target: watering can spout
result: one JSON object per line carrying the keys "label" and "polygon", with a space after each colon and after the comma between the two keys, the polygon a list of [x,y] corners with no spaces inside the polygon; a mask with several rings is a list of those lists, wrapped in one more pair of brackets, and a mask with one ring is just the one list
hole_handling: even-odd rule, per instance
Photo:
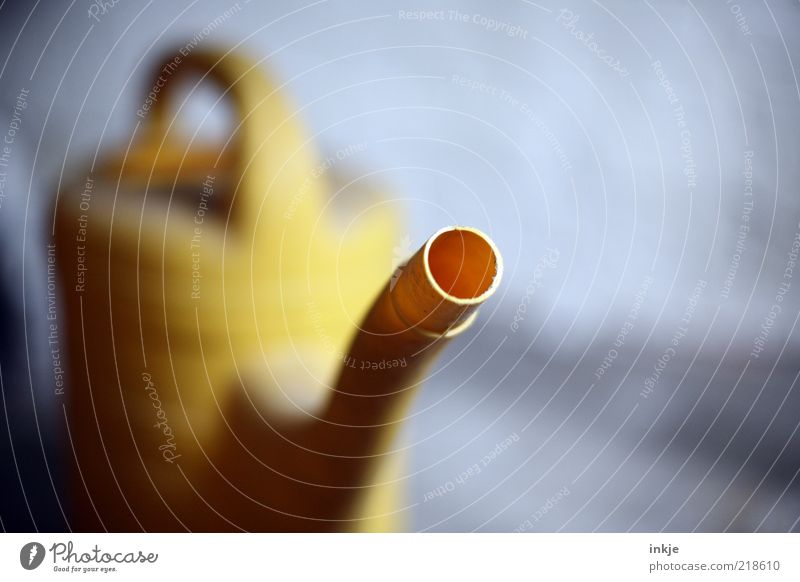
{"label": "watering can spout", "polygon": [[383,440],[403,418],[408,400],[424,377],[425,372],[447,341],[467,328],[477,315],[477,308],[493,294],[500,280],[502,268],[500,255],[492,241],[475,228],[449,227],[439,231],[401,267],[395,272],[370,309],[352,343],[336,384],[336,390],[319,425],[327,437],[319,441],[331,454],[354,455],[374,455],[383,449]]}

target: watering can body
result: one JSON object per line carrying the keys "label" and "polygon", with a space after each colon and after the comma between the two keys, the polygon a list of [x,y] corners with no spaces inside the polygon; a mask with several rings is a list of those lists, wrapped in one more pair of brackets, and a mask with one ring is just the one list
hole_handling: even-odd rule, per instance
{"label": "watering can body", "polygon": [[[239,123],[224,146],[216,148],[179,139],[169,112],[170,96],[165,89],[150,111],[132,145],[105,159],[59,194],[54,208],[55,244],[67,324],[69,372],[67,417],[74,527],[84,530],[139,531],[228,531],[242,528],[236,512],[220,511],[219,498],[241,495],[243,508],[253,503],[264,509],[246,529],[283,529],[268,495],[254,499],[259,486],[230,476],[232,460],[244,475],[248,464],[272,471],[269,450],[254,452],[246,444],[263,433],[276,440],[292,432],[270,414],[271,402],[283,402],[282,414],[301,424],[315,422],[314,413],[302,407],[303,400],[323,401],[330,388],[356,325],[386,279],[397,226],[388,210],[378,205],[344,235],[334,228],[325,207],[327,188],[311,145],[282,93],[269,80],[259,63],[237,54],[197,51],[180,63],[180,69],[215,81],[236,112]],[[395,530],[403,527],[392,515],[400,491],[392,483],[400,465],[395,456],[375,460],[371,483],[347,510],[348,520],[332,529]],[[306,529],[327,529],[312,520]]]}

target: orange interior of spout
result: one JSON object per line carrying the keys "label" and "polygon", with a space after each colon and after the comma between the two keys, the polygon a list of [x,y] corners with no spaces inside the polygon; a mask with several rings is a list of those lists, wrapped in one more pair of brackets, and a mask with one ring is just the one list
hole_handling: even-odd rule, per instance
{"label": "orange interior of spout", "polygon": [[461,229],[452,229],[439,234],[431,243],[428,253],[429,270],[435,281],[444,293],[461,300],[470,300],[479,298],[491,288],[497,273],[497,256],[494,248],[485,237],[471,230]]}

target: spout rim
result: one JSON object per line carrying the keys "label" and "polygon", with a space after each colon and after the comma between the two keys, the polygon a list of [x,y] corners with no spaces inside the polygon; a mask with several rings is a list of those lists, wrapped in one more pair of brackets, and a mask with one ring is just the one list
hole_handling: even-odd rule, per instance
{"label": "spout rim", "polygon": [[[426,242],[423,253],[423,261],[426,278],[432,287],[443,300],[460,306],[475,306],[483,303],[496,292],[501,280],[503,272],[503,261],[499,249],[491,238],[479,229],[473,227],[453,225],[442,228],[433,234]],[[442,288],[431,271],[429,256],[432,245],[441,235],[451,231],[468,232],[477,236],[489,247],[492,253],[495,266],[495,272],[489,287],[483,292],[475,297],[463,298],[447,292]]]}

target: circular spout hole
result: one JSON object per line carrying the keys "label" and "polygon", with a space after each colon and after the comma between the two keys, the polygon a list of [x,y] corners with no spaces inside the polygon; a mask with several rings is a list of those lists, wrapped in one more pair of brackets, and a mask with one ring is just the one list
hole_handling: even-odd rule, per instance
{"label": "circular spout hole", "polygon": [[426,254],[428,270],[436,285],[448,299],[455,299],[465,303],[478,303],[484,301],[493,291],[499,279],[500,261],[498,252],[492,241],[481,232],[470,228],[452,228],[440,232],[431,239]]}

